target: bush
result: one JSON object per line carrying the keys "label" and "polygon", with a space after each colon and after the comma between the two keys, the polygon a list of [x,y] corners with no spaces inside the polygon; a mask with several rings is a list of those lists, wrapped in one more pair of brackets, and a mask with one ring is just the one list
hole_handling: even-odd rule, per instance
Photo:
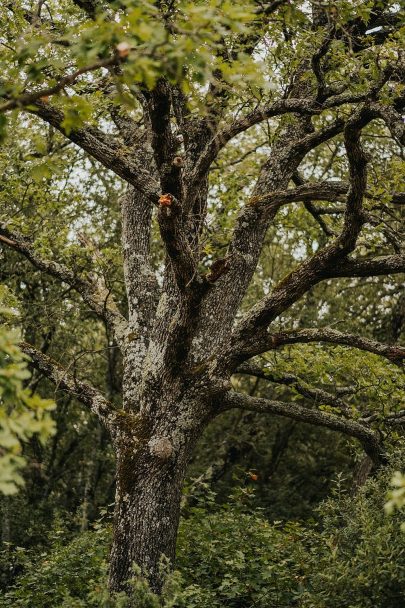
{"label": "bush", "polygon": [[[405,536],[400,530],[401,513],[388,517],[383,508],[393,469],[404,468],[398,459],[373,479],[368,481],[354,498],[342,493],[338,485],[334,496],[321,506],[321,524],[316,526],[267,522],[260,511],[248,513],[236,505],[195,507],[181,523],[178,545],[177,571],[167,579],[163,604],[148,589],[146,583],[136,574],[133,581],[136,608],[244,608],[292,607],[309,608],[395,608],[405,604]],[[65,545],[59,541],[49,554],[26,560],[25,571],[0,602],[0,607],[45,608],[123,608],[130,605],[125,595],[109,598],[106,589],[109,529],[101,526],[96,530],[82,534]]]}
{"label": "bush", "polygon": [[374,479],[370,479],[355,497],[342,496],[328,500],[321,506],[323,529],[310,551],[313,570],[307,584],[307,591],[302,605],[306,608],[369,608],[398,608],[405,605],[405,536],[400,529],[401,516],[389,517],[384,513],[384,505],[392,474],[392,469],[383,471]]}

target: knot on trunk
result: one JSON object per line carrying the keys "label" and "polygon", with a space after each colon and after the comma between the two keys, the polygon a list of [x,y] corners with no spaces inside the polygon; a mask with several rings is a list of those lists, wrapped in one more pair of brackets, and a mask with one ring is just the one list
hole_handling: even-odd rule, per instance
{"label": "knot on trunk", "polygon": [[157,458],[162,461],[167,461],[173,453],[173,446],[169,438],[165,437],[153,437],[148,443],[150,453]]}

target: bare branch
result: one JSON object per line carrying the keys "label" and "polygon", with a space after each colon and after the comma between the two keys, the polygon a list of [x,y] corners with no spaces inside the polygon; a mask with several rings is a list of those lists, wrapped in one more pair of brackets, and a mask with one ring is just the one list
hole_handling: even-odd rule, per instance
{"label": "bare branch", "polygon": [[124,261],[123,267],[128,306],[128,325],[130,338],[126,344],[124,364],[126,368],[124,375],[124,408],[126,395],[132,395],[131,391],[125,385],[129,378],[131,382],[139,382],[141,365],[146,354],[149,342],[149,331],[152,325],[160,291],[158,283],[150,262],[150,242],[152,207],[147,199],[138,191],[130,186],[121,201],[122,217],[122,245]]}

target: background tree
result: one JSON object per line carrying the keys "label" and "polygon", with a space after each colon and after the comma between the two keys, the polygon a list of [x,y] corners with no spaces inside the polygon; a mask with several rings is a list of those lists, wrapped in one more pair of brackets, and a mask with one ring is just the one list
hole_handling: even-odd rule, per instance
{"label": "background tree", "polygon": [[[360,441],[367,455],[360,476],[384,458],[383,437],[403,424],[398,378],[405,349],[397,345],[403,317],[397,276],[405,267],[399,230],[401,204],[405,201],[400,175],[404,129],[401,113],[404,106],[401,16],[394,2],[288,3],[173,3],[52,1],[3,6],[2,126],[4,134],[2,210],[0,236],[8,263],[2,277],[23,301],[34,307],[40,302],[50,313],[34,325],[26,320],[27,336],[21,346],[39,373],[69,397],[88,407],[111,437],[116,459],[115,525],[110,567],[111,590],[122,590],[135,561],[157,591],[160,587],[159,565],[162,555],[174,559],[182,485],[196,445],[210,421],[236,410],[271,414],[337,431]],[[103,362],[89,378],[85,357],[101,352]],[[287,438],[294,428],[291,424],[283,429]],[[349,358],[347,347],[360,351]],[[251,425],[250,413],[241,420]]]}

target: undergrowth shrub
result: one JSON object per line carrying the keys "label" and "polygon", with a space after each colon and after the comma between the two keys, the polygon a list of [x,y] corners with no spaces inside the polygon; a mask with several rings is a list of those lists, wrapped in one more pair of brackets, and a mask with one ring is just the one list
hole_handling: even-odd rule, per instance
{"label": "undergrowth shrub", "polygon": [[344,493],[338,482],[333,496],[321,505],[321,524],[302,524],[295,522],[267,522],[260,511],[249,512],[249,508],[234,501],[220,506],[210,501],[193,506],[182,520],[179,533],[176,571],[168,576],[162,602],[150,591],[139,573],[134,573],[132,602],[123,594],[110,598],[107,591],[107,571],[110,530],[108,525],[98,524],[95,529],[81,534],[68,542],[59,537],[49,552],[38,555],[26,553],[20,560],[24,570],[0,601],[1,608],[122,608],[133,606],[140,608],[280,608],[398,608],[405,605],[405,535],[400,528],[402,514],[386,515],[383,508],[393,469],[405,469],[404,462],[397,457],[392,464],[366,483],[354,497]]}

